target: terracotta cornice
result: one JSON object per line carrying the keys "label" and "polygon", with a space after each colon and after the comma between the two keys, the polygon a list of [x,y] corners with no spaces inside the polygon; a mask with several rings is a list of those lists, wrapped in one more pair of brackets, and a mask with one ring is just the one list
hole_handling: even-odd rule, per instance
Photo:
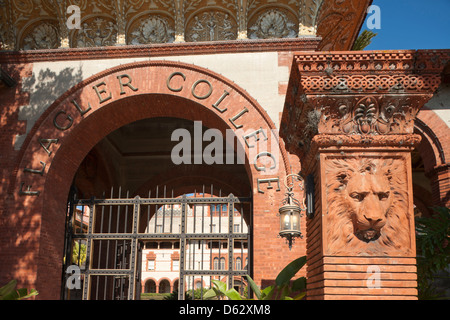
{"label": "terracotta cornice", "polygon": [[450,59],[450,50],[408,50],[402,51],[319,52],[294,54],[294,63],[297,67],[292,69],[283,115],[280,133],[289,151],[301,156],[308,153],[314,136],[318,134],[355,135],[365,136],[413,134],[414,120],[418,112],[431,97],[441,83],[442,71]]}
{"label": "terracotta cornice", "polygon": [[303,53],[294,55],[294,60],[301,75],[301,85],[306,94],[323,94],[362,93],[366,92],[381,93],[403,93],[410,92],[415,93],[435,91],[441,82],[441,74],[446,64],[450,59],[450,50],[407,50],[403,51],[361,51],[313,53]]}
{"label": "terracotta cornice", "polygon": [[229,53],[259,52],[274,51],[313,51],[317,49],[321,38],[311,37],[305,37],[303,38],[281,39],[257,40],[214,41],[208,42],[190,42],[159,44],[139,45],[129,45],[109,47],[76,48],[66,49],[31,50],[27,51],[0,51],[0,63],[27,63],[49,61],[64,61],[126,58],[153,57],[195,55]]}

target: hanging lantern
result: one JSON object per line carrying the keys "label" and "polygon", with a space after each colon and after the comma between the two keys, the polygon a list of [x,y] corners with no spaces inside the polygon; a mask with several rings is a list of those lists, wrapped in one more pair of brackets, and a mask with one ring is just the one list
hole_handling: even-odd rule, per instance
{"label": "hanging lantern", "polygon": [[301,211],[306,211],[305,205],[302,206],[298,200],[294,198],[293,188],[295,183],[288,185],[288,179],[291,177],[296,180],[301,182],[300,185],[301,190],[303,190],[303,181],[302,177],[296,174],[291,174],[286,177],[285,186],[287,190],[287,198],[283,201],[283,205],[279,208],[280,224],[280,229],[279,236],[286,239],[286,240],[289,245],[289,249],[291,250],[294,240],[299,237],[302,238],[302,234],[300,230],[300,225]]}

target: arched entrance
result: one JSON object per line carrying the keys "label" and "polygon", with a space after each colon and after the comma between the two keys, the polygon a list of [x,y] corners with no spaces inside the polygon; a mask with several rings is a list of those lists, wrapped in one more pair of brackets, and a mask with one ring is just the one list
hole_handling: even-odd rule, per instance
{"label": "arched entrance", "polygon": [[145,283],[144,292],[147,293],[156,293],[156,284],[154,280],[152,279],[148,279]]}
{"label": "arched entrance", "polygon": [[[63,299],[71,299],[75,296],[91,300],[110,300],[139,299],[141,279],[154,278],[159,285],[158,295],[175,291],[177,298],[198,298],[202,295],[191,295],[193,290],[209,287],[214,279],[224,278],[230,286],[236,285],[234,279],[249,273],[241,265],[225,264],[218,269],[212,262],[215,256],[230,261],[248,258],[251,246],[249,228],[251,224],[251,190],[244,164],[226,164],[226,160],[232,158],[237,162],[237,155],[219,135],[215,138],[217,164],[194,163],[196,153],[190,154],[185,163],[176,164],[178,153],[174,151],[179,143],[170,138],[179,130],[191,137],[199,134],[203,137],[212,131],[196,122],[179,118],[158,117],[140,120],[121,127],[102,139],[86,156],[75,175],[73,188],[76,194],[69,205],[67,224],[64,273],[75,265],[80,267],[82,289],[65,288],[65,284],[72,278],[72,274],[65,274]],[[178,287],[171,289],[170,285],[178,277],[181,281]],[[90,257],[90,262],[84,262],[77,258],[83,254]],[[174,103],[185,104],[182,99],[173,98]],[[110,192],[105,186],[113,185]],[[191,151],[190,141],[186,149]],[[201,156],[209,156],[204,151]],[[130,104],[134,98],[128,98]]]}
{"label": "arched entrance", "polygon": [[[32,211],[39,224],[35,231],[35,249],[30,255],[46,267],[40,270],[36,268],[30,281],[37,288],[42,287],[40,298],[56,298],[61,278],[62,251],[64,240],[64,214],[70,187],[77,171],[90,151],[104,138],[119,128],[140,120],[162,117],[183,119],[193,121],[201,120],[204,127],[217,129],[225,137],[227,130],[232,130],[244,151],[246,160],[244,166],[253,195],[254,204],[253,211],[253,224],[266,226],[254,229],[253,238],[255,244],[253,260],[261,261],[261,269],[267,256],[266,248],[283,246],[283,240],[277,239],[278,229],[278,219],[275,214],[283,197],[280,186],[289,166],[284,147],[280,143],[273,124],[263,109],[244,91],[230,81],[210,71],[189,65],[169,62],[143,62],[116,67],[94,76],[80,83],[61,97],[44,113],[28,136],[16,169],[17,175],[11,190],[16,199],[17,211],[29,216]],[[278,250],[270,258],[280,263],[279,270],[297,254]],[[277,275],[277,267],[270,271],[255,270],[255,281],[260,281],[263,276],[272,279]]]}

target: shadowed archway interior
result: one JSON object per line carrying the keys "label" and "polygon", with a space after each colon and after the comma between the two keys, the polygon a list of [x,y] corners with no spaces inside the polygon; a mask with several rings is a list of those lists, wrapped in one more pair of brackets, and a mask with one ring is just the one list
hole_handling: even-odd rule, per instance
{"label": "shadowed archway interior", "polygon": [[[80,196],[84,198],[101,197],[108,194],[111,187],[120,188],[131,196],[138,195],[145,197],[149,191],[159,186],[165,186],[173,190],[176,195],[203,190],[201,185],[214,185],[217,190],[222,190],[222,195],[231,193],[246,196],[250,195],[251,187],[245,179],[247,175],[244,165],[236,165],[237,161],[236,150],[229,148],[223,139],[220,143],[223,148],[217,148],[212,154],[223,152],[222,163],[206,164],[204,160],[200,165],[195,163],[194,158],[198,153],[202,153],[212,141],[203,141],[203,135],[209,128],[202,126],[202,137],[194,134],[194,121],[173,117],[160,117],[140,120],[124,126],[112,132],[103,139],[90,151],[81,164],[75,176],[74,182]],[[176,145],[184,141],[172,137],[173,131],[182,129],[190,133],[191,164],[175,164],[172,159],[172,151]],[[227,164],[227,153],[233,153],[234,163]],[[201,148],[195,146],[200,144]]]}

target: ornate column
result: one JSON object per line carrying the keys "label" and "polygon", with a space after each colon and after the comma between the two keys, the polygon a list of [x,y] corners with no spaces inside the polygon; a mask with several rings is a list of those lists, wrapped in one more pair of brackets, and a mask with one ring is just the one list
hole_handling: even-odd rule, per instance
{"label": "ornate column", "polygon": [[175,18],[175,42],[185,42],[184,27],[185,29],[185,20],[184,16],[185,4],[183,0],[176,0],[175,2],[174,0]]}
{"label": "ornate column", "polygon": [[60,0],[53,0],[53,4],[56,15],[58,21],[59,31],[60,44],[60,48],[68,48],[70,47],[69,38],[69,30],[66,23],[67,21],[67,5],[66,1]]}
{"label": "ornate column", "polygon": [[248,39],[247,28],[247,19],[248,11],[247,13],[248,5],[248,1],[246,0],[239,0],[241,1],[237,1],[237,13],[236,13],[238,24],[238,34],[237,39],[240,40]]}
{"label": "ornate column", "polygon": [[122,0],[117,0],[113,2],[114,8],[114,13],[116,18],[117,28],[117,34],[116,45],[126,45],[126,26],[125,7],[126,3]]}
{"label": "ornate column", "polygon": [[416,255],[413,208],[411,161],[410,153],[420,141],[420,136],[413,134],[414,120],[421,107],[430,99],[440,83],[442,68],[450,57],[450,51],[398,51],[368,52],[303,53],[295,55],[280,132],[290,152],[297,154],[301,160],[301,175],[314,177],[314,209],[307,218],[307,257],[308,299],[417,299]]}

